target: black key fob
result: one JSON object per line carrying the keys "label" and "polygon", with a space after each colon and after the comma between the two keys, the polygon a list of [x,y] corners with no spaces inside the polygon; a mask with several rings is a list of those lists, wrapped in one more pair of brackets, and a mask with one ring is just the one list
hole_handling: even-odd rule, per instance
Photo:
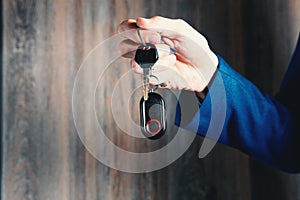
{"label": "black key fob", "polygon": [[159,94],[151,92],[149,95],[148,100],[145,101],[143,97],[141,98],[140,103],[140,124],[142,132],[144,136],[150,139],[158,139],[163,136],[166,130],[166,114],[165,103],[163,99]]}

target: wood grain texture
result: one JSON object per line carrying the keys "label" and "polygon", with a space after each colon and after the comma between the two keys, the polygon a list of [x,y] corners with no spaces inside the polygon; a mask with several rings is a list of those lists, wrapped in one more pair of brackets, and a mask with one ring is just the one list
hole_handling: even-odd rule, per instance
{"label": "wood grain texture", "polygon": [[[249,159],[246,155],[222,145],[217,145],[205,159],[200,160],[197,155],[203,138],[197,137],[186,153],[169,166],[155,172],[139,174],[124,173],[107,167],[94,158],[83,145],[76,132],[72,112],[72,90],[76,74],[83,60],[98,43],[113,35],[118,24],[125,19],[146,16],[161,15],[173,18],[183,18],[207,37],[214,51],[221,55],[238,71],[255,83],[265,92],[275,93],[278,87],[293,51],[300,28],[300,2],[296,0],[275,0],[259,1],[225,0],[221,1],[187,0],[71,0],[67,1],[55,0],[51,1],[17,0],[2,0],[3,27],[2,64],[3,101],[2,126],[2,181],[1,200],[61,200],[144,199],[198,199],[209,200],[220,199],[224,200],[241,199],[245,200],[256,199],[282,199],[291,200],[300,199],[299,180],[298,175],[288,175],[271,169]],[[111,141],[123,148],[143,152],[152,150],[163,144],[132,140],[116,127],[109,105],[110,92],[122,74],[128,70],[127,61],[120,61],[121,64],[112,65],[106,73],[102,85],[107,92],[99,93],[99,109],[108,114],[105,120]],[[134,81],[122,86],[123,91],[132,90],[134,86]],[[166,97],[167,104],[175,104],[173,100]],[[89,73],[86,82],[95,76]],[[90,123],[88,118],[83,123]],[[120,109],[121,104],[116,106]]]}

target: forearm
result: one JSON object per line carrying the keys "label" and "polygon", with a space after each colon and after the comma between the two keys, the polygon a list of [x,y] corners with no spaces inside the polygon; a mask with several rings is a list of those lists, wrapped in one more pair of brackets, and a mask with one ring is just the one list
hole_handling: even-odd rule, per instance
{"label": "forearm", "polygon": [[224,144],[238,149],[263,162],[273,166],[278,167],[286,171],[295,171],[299,170],[299,162],[297,156],[294,142],[296,139],[298,131],[295,125],[293,116],[290,114],[289,110],[273,97],[261,93],[257,87],[233,70],[223,59],[219,57],[219,63],[217,75],[218,79],[213,80],[209,90],[197,113],[200,119],[197,125],[193,119],[190,124],[185,125],[185,127],[191,127],[195,133],[195,127],[197,126],[197,133],[203,136],[205,136],[210,124],[223,123],[223,121],[211,121],[211,116],[212,106],[222,105],[221,101],[225,99],[218,99],[214,98],[212,104],[211,94],[222,92],[220,85],[224,85],[226,96],[226,113],[223,128],[220,137],[218,141]]}

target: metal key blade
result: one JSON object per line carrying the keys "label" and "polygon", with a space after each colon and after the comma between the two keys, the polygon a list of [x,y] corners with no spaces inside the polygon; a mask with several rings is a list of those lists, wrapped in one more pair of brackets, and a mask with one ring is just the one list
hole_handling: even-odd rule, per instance
{"label": "metal key blade", "polygon": [[148,100],[149,82],[151,69],[152,67],[158,59],[158,53],[156,48],[155,45],[147,43],[146,44],[140,45],[137,50],[136,53],[135,58],[134,58],[136,62],[143,70],[143,81],[144,99],[145,101]]}
{"label": "metal key blade", "polygon": [[143,84],[144,96],[144,100],[148,100],[148,96],[149,84],[150,72],[150,68],[143,68]]}

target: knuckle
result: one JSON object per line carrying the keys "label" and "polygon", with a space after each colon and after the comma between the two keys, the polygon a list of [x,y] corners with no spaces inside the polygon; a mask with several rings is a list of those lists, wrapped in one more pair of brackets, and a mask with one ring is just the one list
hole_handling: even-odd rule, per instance
{"label": "knuckle", "polygon": [[187,23],[187,22],[180,18],[174,20],[176,24],[183,25],[185,26]]}
{"label": "knuckle", "polygon": [[159,16],[153,16],[151,19],[154,21],[159,21],[163,19],[163,17]]}
{"label": "knuckle", "polygon": [[121,22],[117,28],[118,33],[119,32],[123,32],[125,29],[124,27],[128,24],[128,20],[125,20]]}

